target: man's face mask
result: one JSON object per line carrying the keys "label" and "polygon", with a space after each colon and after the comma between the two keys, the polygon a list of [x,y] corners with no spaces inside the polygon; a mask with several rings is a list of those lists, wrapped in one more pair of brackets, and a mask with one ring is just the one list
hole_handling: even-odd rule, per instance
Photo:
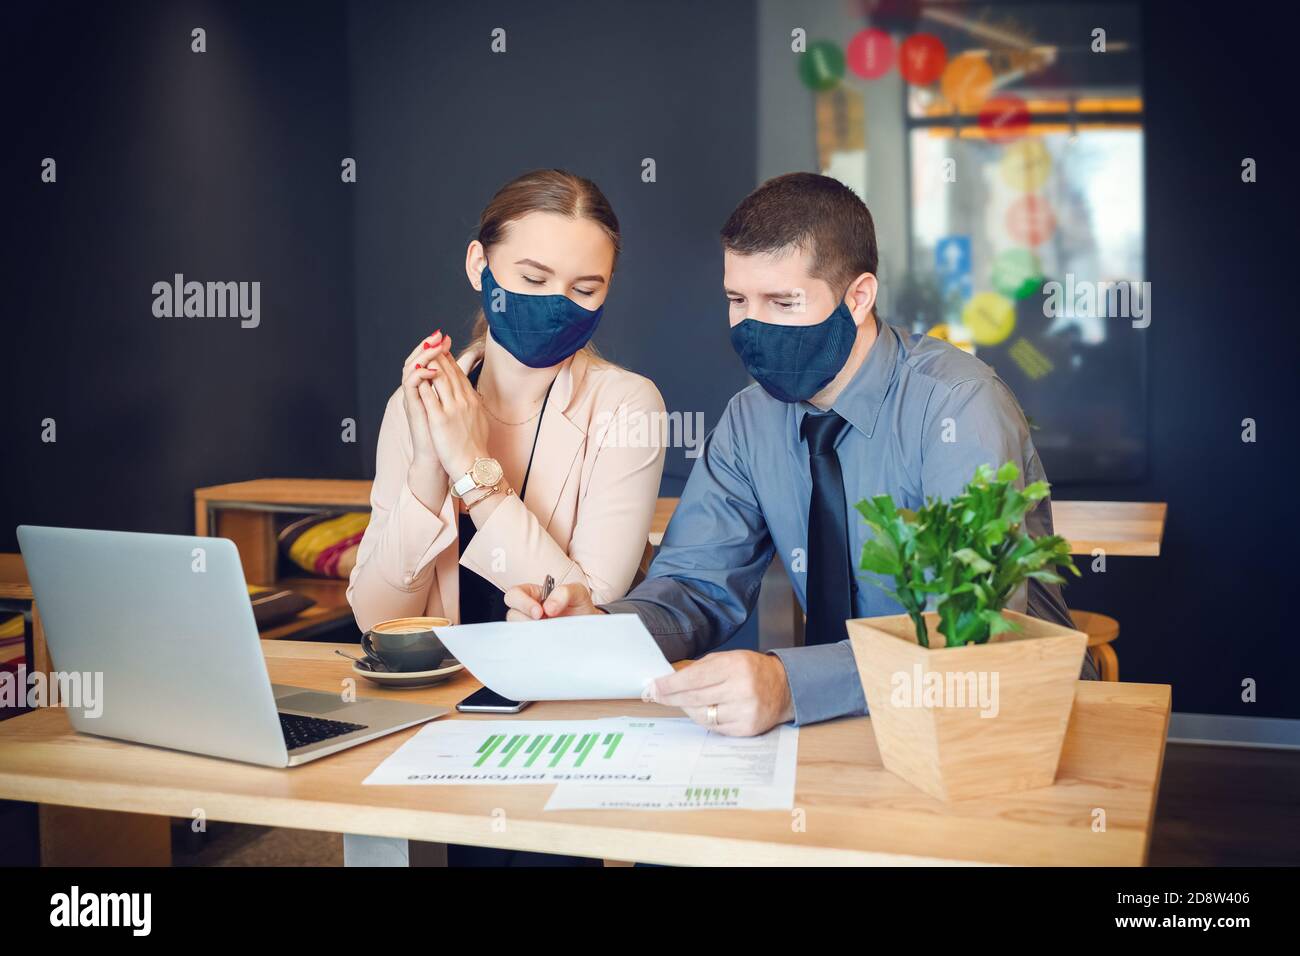
{"label": "man's face mask", "polygon": [[774,398],[787,403],[807,401],[830,382],[847,361],[856,337],[857,327],[846,304],[842,303],[821,323],[804,326],[777,325],[746,318],[731,329],[731,344],[753,378]]}
{"label": "man's face mask", "polygon": [[557,365],[586,345],[594,333],[603,310],[603,305],[594,310],[585,309],[565,296],[556,294],[540,295],[514,293],[499,286],[489,268],[485,265],[481,279],[483,308],[493,339],[524,365],[534,368],[544,368]]}

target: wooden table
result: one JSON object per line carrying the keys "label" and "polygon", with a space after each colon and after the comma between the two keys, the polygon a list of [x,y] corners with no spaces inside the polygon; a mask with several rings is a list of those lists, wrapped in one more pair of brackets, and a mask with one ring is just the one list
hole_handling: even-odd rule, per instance
{"label": "wooden table", "polygon": [[[1168,504],[1161,502],[1121,502],[1052,500],[1055,532],[1070,541],[1072,554],[1088,555],[1100,547],[1109,556],[1159,556]],[[660,498],[657,503],[649,535],[651,543],[657,547],[661,544],[664,532],[680,500],[676,498]]]}
{"label": "wooden table", "polygon": [[199,488],[195,490],[196,528],[206,528],[210,519],[210,510],[219,507],[243,507],[248,510],[336,511],[341,510],[369,510],[370,480],[268,478]]}
{"label": "wooden table", "polygon": [[[1039,790],[948,804],[929,797],[882,769],[867,718],[844,719],[801,729],[795,811],[693,811],[689,812],[543,811],[550,786],[364,787],[360,781],[415,730],[404,731],[288,771],[257,767],[74,734],[61,710],[42,709],[0,724],[0,798],[188,818],[199,808],[210,819],[361,835],[361,846],[406,847],[405,841],[450,842],[666,864],[930,864],[1139,865],[1146,861],[1170,708],[1170,687],[1163,685],[1080,682],[1056,784]],[[262,642],[273,681],[337,692],[350,666],[332,654],[335,645]],[[676,712],[640,701],[538,703],[517,719],[563,719]],[[440,686],[400,693],[364,686],[357,692],[451,706],[479,686],[469,675]],[[1093,829],[1098,809],[1105,811],[1105,832]],[[444,719],[503,719],[498,716],[448,715]]]}
{"label": "wooden table", "polygon": [[1140,556],[1155,557],[1160,555],[1168,505],[1163,502],[1053,501],[1052,506],[1055,532],[1070,541],[1072,554],[1087,555],[1100,548],[1109,556]]}
{"label": "wooden table", "polygon": [[13,553],[0,553],[0,598],[23,600],[32,600],[32,592],[21,554]]}

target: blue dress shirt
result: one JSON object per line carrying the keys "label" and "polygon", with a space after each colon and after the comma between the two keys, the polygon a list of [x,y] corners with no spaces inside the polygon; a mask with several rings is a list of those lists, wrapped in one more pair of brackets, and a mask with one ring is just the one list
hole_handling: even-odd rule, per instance
{"label": "blue dress shirt", "polygon": [[[785,404],[753,385],[733,396],[692,471],[648,577],[625,598],[604,606],[607,611],[637,613],[671,660],[699,657],[732,637],[754,609],[764,573],[775,556],[781,561],[801,605],[806,609],[807,523],[811,486],[808,449],[800,438],[802,418],[817,409],[807,403]],[[1017,463],[1024,483],[1046,478],[1024,415],[1011,391],[985,363],[936,338],[909,334],[879,321],[877,338],[859,370],[831,406],[848,423],[836,447],[844,478],[852,555],[858,555],[871,532],[852,506],[875,494],[890,494],[898,507],[917,508],[929,497],[949,498],[961,492],[980,464]],[[866,704],[849,641],[775,650],[786,670],[798,725],[866,712]],[[1034,616],[1073,627],[1058,587],[1031,580],[1010,606]],[[868,580],[872,575],[855,570],[854,614],[863,617],[901,613],[904,609]],[[1052,534],[1051,499],[1044,499],[1025,520],[1032,536]],[[1096,678],[1091,660],[1085,655],[1084,678]]]}

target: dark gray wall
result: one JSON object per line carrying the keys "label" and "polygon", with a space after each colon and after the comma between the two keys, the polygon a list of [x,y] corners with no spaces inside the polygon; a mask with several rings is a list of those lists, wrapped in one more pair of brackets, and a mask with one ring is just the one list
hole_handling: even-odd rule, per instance
{"label": "dark gray wall", "polygon": [[[316,5],[310,17],[276,4],[150,2],[125,4],[45,4],[38,10],[7,10],[2,64],[6,103],[3,188],[5,225],[4,410],[1,420],[5,491],[0,508],[0,550],[16,551],[14,526],[24,522],[171,532],[193,531],[192,489],[200,485],[272,475],[360,477],[360,447],[340,441],[340,419],[356,415],[349,196],[338,177],[347,139],[345,12],[341,5]],[[261,327],[242,330],[237,319],[160,319],[152,315],[152,284],[180,272],[190,279],[262,282]],[[190,30],[205,27],[209,52],[191,53]],[[57,160],[57,184],[39,182],[41,159]],[[57,443],[42,444],[40,422],[47,417],[57,421]]]}
{"label": "dark gray wall", "polygon": [[[1262,717],[1300,717],[1300,650],[1292,635],[1286,603],[1293,592],[1291,550],[1298,530],[1294,468],[1296,443],[1295,268],[1289,263],[1298,202],[1291,164],[1292,132],[1283,101],[1295,35],[1287,31],[1262,31],[1246,12],[1215,17],[1215,48],[1226,52],[1220,68],[1206,70],[1183,55],[1197,43],[1207,22],[1172,4],[1150,4],[1144,11],[1146,247],[1153,306],[1149,336],[1149,467],[1145,481],[1120,485],[1078,485],[1062,490],[1067,497],[1167,501],[1170,515],[1160,558],[1111,558],[1105,574],[1092,574],[1083,561],[1084,578],[1066,590],[1070,606],[1106,611],[1122,622],[1118,649],[1123,680],[1172,683],[1175,711]],[[1259,161],[1259,182],[1241,182],[1242,158]],[[1258,422],[1258,442],[1242,443],[1242,419]],[[1258,702],[1241,701],[1243,679],[1258,682]]]}
{"label": "dark gray wall", "polygon": [[[670,410],[703,411],[711,428],[728,397],[749,381],[729,345],[717,232],[734,204],[753,187],[755,174],[755,26],[753,4],[673,2],[650,4],[567,3],[559,7],[523,2],[478,6],[358,2],[349,6],[354,148],[360,171],[355,205],[357,352],[367,466],[373,467],[374,442],[384,403],[398,383],[397,367],[418,338],[438,328],[465,339],[477,301],[464,275],[464,253],[480,212],[498,186],[528,168],[560,166],[594,179],[607,194],[623,226],[624,252],[595,342],[606,356],[657,381]],[[679,448],[668,453],[664,494],[677,493],[690,465]],[[656,160],[658,182],[641,182],[641,162],[647,156]],[[491,53],[491,31],[506,29],[507,52]]]}

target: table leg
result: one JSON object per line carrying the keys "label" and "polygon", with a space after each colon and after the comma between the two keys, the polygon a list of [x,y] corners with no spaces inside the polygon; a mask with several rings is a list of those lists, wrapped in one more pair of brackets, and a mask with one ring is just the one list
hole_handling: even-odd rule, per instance
{"label": "table leg", "polygon": [[172,865],[170,817],[53,805],[40,805],[39,810],[39,841],[42,866],[139,866],[166,867]]}
{"label": "table leg", "polygon": [[381,837],[357,834],[344,834],[344,866],[349,867],[445,867],[447,863],[447,844],[416,841],[399,838]]}
{"label": "table leg", "polygon": [[209,527],[211,536],[228,538],[234,542],[238,550],[246,581],[255,584],[269,584],[275,581],[278,555],[274,523],[275,516],[272,512],[232,509],[226,509],[217,514],[215,526]]}

